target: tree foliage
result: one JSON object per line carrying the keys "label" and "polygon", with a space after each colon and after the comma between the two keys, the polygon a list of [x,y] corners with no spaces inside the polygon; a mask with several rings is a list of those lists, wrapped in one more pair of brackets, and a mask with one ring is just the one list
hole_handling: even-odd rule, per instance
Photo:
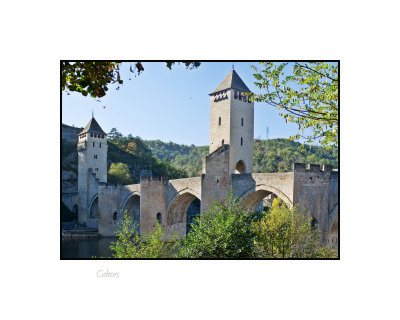
{"label": "tree foliage", "polygon": [[327,149],[319,146],[303,145],[298,142],[282,139],[259,140],[256,138],[254,146],[253,161],[253,172],[285,172],[292,171],[295,162],[303,163],[322,164],[320,165],[328,164],[336,168],[338,167],[338,150],[334,148]]}
{"label": "tree foliage", "polygon": [[[326,147],[338,147],[339,103],[338,63],[314,62],[297,62],[292,64],[286,63],[261,62],[259,68],[252,66],[255,72],[254,76],[256,80],[255,85],[259,88],[261,92],[253,96],[254,101],[264,102],[280,110],[280,114],[286,121],[298,124],[299,130],[302,132],[290,138],[295,139],[305,138],[309,142],[317,141]],[[312,133],[304,136],[304,129],[311,129]]]}
{"label": "tree foliage", "polygon": [[146,233],[140,235],[136,232],[137,228],[131,216],[125,213],[123,222],[119,225],[119,229],[116,233],[117,241],[110,246],[114,258],[179,258],[210,259],[289,258],[337,258],[337,253],[332,249],[321,244],[318,232],[312,227],[310,215],[296,208],[289,208],[280,198],[274,199],[272,206],[268,211],[260,215],[238,207],[238,200],[230,192],[226,200],[222,202],[214,201],[212,206],[192,223],[191,230],[184,239],[179,241],[176,234],[167,243],[165,239],[166,233],[158,223]]}
{"label": "tree foliage", "polygon": [[[254,144],[253,163],[253,172],[287,172],[293,170],[293,164],[296,162],[319,164],[329,164],[336,168],[338,167],[338,155],[337,148],[332,148],[328,150],[324,147],[307,145],[285,139],[280,139],[260,140],[256,139]],[[166,143],[159,140],[142,140],[159,160],[167,161],[177,169],[185,171],[190,176],[197,176],[201,175],[202,169],[202,160],[209,152],[209,146],[182,145],[171,142]]]}
{"label": "tree foliage", "polygon": [[110,247],[113,253],[112,258],[167,258],[173,256],[178,243],[174,237],[171,242],[164,242],[165,232],[158,222],[157,222],[155,226],[148,231],[150,232],[145,232],[140,235],[136,232],[137,226],[135,225],[131,216],[125,212],[123,222],[119,224],[119,229],[116,233],[117,241],[112,243]]}
{"label": "tree foliage", "polygon": [[140,172],[143,170],[150,170],[155,176],[164,176],[170,179],[186,178],[188,176],[185,170],[177,168],[172,164],[165,160],[161,160],[156,158],[146,143],[139,137],[133,137],[132,135],[124,136],[114,127],[108,135],[108,159],[112,162],[120,162],[125,163],[128,167],[134,182],[135,183],[139,182]]}
{"label": "tree foliage", "polygon": [[110,183],[120,183],[125,185],[134,183],[133,182],[127,165],[123,163],[119,163],[115,164],[116,163],[111,163],[110,169],[108,170],[108,174],[107,181]]}
{"label": "tree foliage", "polygon": [[254,247],[254,233],[252,229],[251,224],[254,218],[253,214],[239,207],[238,202],[230,192],[225,202],[219,202],[215,201],[211,207],[199,217],[194,218],[195,222],[192,225],[192,230],[183,241],[179,255],[182,258],[209,258],[224,259],[229,258],[233,259],[248,258],[253,257]]}
{"label": "tree foliage", "polygon": [[202,160],[208,153],[209,148],[206,146],[198,146],[190,145],[192,146],[182,145],[171,142],[166,143],[159,140],[143,140],[150,149],[155,156],[162,161],[168,162],[176,168],[185,172],[186,172],[189,177],[192,177],[201,175],[202,169]]}
{"label": "tree foliage", "polygon": [[255,240],[257,256],[265,258],[336,258],[337,256],[334,250],[321,245],[320,238],[317,230],[312,227],[312,219],[308,213],[298,210],[297,207],[289,208],[281,201],[274,199],[272,206],[268,213],[263,216],[259,222],[253,223],[253,227],[256,235]]}
{"label": "tree foliage", "polygon": [[[109,85],[114,83],[123,84],[123,80],[121,77],[120,70],[121,62],[93,61],[61,61],[61,86],[63,91],[79,92],[84,96],[90,96],[93,98],[100,98],[106,95]],[[130,72],[138,76],[145,69],[141,61],[130,63]],[[200,66],[200,62],[183,61],[183,62],[187,69],[192,69]],[[166,61],[167,68],[171,69],[174,64],[179,64],[182,62],[172,61]]]}

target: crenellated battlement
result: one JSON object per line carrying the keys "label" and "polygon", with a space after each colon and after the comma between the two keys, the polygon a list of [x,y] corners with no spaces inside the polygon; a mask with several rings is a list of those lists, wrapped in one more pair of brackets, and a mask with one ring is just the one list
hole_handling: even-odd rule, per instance
{"label": "crenellated battlement", "polygon": [[140,179],[140,183],[145,182],[150,182],[148,181],[157,182],[164,182],[168,181],[168,179],[167,177],[157,176],[141,176]]}
{"label": "crenellated battlement", "polygon": [[301,172],[331,172],[334,170],[333,169],[332,165],[323,165],[321,168],[321,165],[317,164],[311,164],[299,163],[295,163],[294,166],[294,171]]}

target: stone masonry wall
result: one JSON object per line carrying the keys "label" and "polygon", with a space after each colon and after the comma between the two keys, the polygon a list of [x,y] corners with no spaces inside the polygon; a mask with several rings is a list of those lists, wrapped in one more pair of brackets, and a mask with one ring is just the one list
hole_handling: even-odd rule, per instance
{"label": "stone masonry wall", "polygon": [[166,178],[162,177],[152,177],[142,176],[140,180],[140,192],[141,196],[140,203],[140,226],[141,232],[147,232],[156,224],[157,218],[157,213],[161,213],[162,221],[166,221],[166,189],[168,182]]}
{"label": "stone masonry wall", "polygon": [[[210,96],[210,147],[209,152],[211,153],[217,149],[222,145],[222,141],[223,139],[225,144],[230,144],[230,132],[231,110],[230,106],[232,98],[233,98],[231,90],[227,90],[226,94],[226,98],[222,99],[217,99],[213,96]],[[221,117],[221,125],[219,125],[219,117]]]}
{"label": "stone masonry wall", "polygon": [[[124,206],[132,195],[140,195],[140,184],[134,184],[132,185],[103,185],[99,186],[99,201],[98,224],[98,231],[101,236],[106,237],[113,237],[118,229],[118,223],[123,221]],[[114,220],[114,212],[118,213],[116,214],[116,220]]]}
{"label": "stone masonry wall", "polygon": [[[235,173],[236,164],[241,160],[245,163],[245,173],[252,173],[253,167],[254,130],[254,102],[249,103],[242,100],[232,98],[231,102],[230,123],[230,137],[229,141],[230,147],[230,167],[229,169],[231,174]],[[241,139],[243,139],[243,145],[241,145]],[[243,127],[241,124],[243,118]]]}
{"label": "stone masonry wall", "polygon": [[205,211],[210,206],[211,206],[214,200],[214,196],[218,201],[225,199],[228,193],[231,183],[229,171],[229,145],[224,145],[219,148],[207,156],[206,157],[206,174],[202,174],[202,182],[201,187],[202,191],[201,200],[201,211]]}
{"label": "stone masonry wall", "polygon": [[300,164],[296,163],[294,170],[294,205],[298,204],[300,208],[310,212],[312,217],[318,221],[318,228],[321,233],[323,242],[325,241],[328,230],[329,219],[328,215],[329,211],[331,196],[330,198],[332,167],[326,165],[322,171],[320,165],[311,164],[306,170],[306,164]]}

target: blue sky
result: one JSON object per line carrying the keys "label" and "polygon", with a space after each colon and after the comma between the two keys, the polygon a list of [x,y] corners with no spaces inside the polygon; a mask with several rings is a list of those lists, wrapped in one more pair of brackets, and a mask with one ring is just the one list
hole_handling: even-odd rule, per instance
{"label": "blue sky", "polygon": [[[121,75],[124,82],[117,91],[117,84],[110,86],[106,96],[98,100],[88,97],[84,97],[79,93],[62,94],[62,122],[69,125],[84,127],[91,118],[92,108],[96,119],[104,130],[108,132],[114,127],[124,135],[132,134],[147,140],[153,140],[157,139],[167,142],[172,141],[176,143],[190,145],[209,145],[209,114],[210,102],[208,94],[213,91],[232,69],[232,62],[204,62],[199,68],[191,70],[186,69],[184,65],[174,65],[170,71],[165,63],[151,62],[142,62],[145,69],[139,76],[135,77],[129,72],[130,63],[126,62],[121,64]],[[266,139],[266,127],[269,126],[269,138],[286,138],[297,133],[298,129],[297,125],[287,123],[278,115],[278,111],[265,103],[255,103],[254,136]],[[248,62],[235,62],[234,66],[236,71],[252,92],[259,92],[254,85],[253,71],[250,66],[258,63]]]}

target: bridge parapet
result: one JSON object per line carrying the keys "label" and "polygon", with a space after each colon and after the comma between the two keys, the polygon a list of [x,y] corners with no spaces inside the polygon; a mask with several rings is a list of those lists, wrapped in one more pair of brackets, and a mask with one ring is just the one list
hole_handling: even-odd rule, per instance
{"label": "bridge parapet", "polygon": [[331,165],[323,165],[321,168],[321,165],[317,164],[311,164],[299,163],[295,163],[294,166],[294,171],[301,172],[306,172],[304,171],[313,172],[332,172],[333,170],[333,166]]}
{"label": "bridge parapet", "polygon": [[164,182],[168,181],[168,179],[167,177],[157,176],[140,176],[140,182],[149,182],[147,181],[156,182]]}

